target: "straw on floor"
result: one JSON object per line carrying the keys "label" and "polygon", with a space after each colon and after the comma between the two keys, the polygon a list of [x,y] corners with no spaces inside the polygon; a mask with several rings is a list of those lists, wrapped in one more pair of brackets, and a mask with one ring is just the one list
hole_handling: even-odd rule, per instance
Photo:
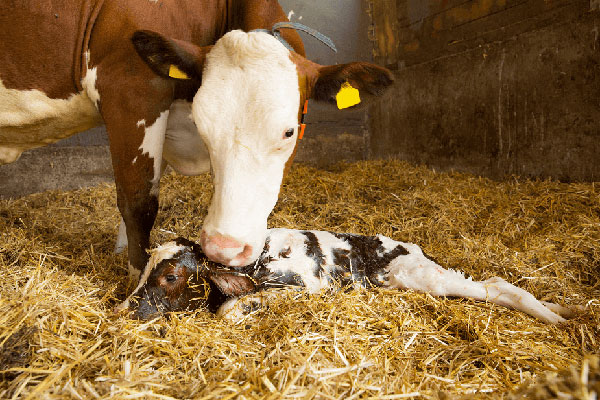
{"label": "straw on floor", "polygon": [[[461,270],[478,280],[498,276],[532,292],[538,298],[562,304],[585,306],[585,311],[563,326],[550,326],[516,311],[472,300],[436,298],[426,294],[379,289],[315,295],[287,291],[237,325],[227,323],[206,312],[183,313],[144,322],[112,314],[112,309],[128,292],[126,257],[112,252],[119,220],[113,185],[67,192],[48,192],[0,204],[0,398],[150,399],[191,398],[389,399],[412,398],[451,399],[472,396],[479,398],[554,398],[593,399],[600,394],[600,370],[596,356],[600,347],[600,187],[593,183],[564,183],[514,178],[499,182],[459,173],[442,173],[396,161],[373,161],[339,165],[328,171],[298,165],[289,174],[269,226],[387,235],[395,239],[417,243],[442,266]],[[163,179],[160,209],[152,240],[155,245],[180,235],[197,241],[212,191],[208,175],[194,178],[169,175]]]}

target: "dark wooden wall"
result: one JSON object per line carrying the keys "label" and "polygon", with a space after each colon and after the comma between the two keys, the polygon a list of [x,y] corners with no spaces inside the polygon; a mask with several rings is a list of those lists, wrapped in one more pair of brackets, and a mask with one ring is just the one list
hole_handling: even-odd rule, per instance
{"label": "dark wooden wall", "polygon": [[512,174],[557,178],[565,180],[600,180],[600,2],[595,0],[412,0],[372,0],[370,4],[374,25],[373,37],[376,61],[396,70],[397,83],[386,100],[372,107],[370,115],[370,157],[393,156],[445,170],[456,169],[499,178]]}

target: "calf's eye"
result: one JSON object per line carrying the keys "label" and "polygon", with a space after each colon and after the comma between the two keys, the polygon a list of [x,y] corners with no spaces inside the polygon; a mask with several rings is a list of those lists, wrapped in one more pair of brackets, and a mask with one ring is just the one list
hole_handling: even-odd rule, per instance
{"label": "calf's eye", "polygon": [[177,280],[177,276],[175,275],[167,275],[166,277],[165,275],[165,280],[170,283],[175,282]]}
{"label": "calf's eye", "polygon": [[291,129],[286,130],[284,135],[285,135],[286,138],[291,138],[294,134],[294,128],[289,128]]}

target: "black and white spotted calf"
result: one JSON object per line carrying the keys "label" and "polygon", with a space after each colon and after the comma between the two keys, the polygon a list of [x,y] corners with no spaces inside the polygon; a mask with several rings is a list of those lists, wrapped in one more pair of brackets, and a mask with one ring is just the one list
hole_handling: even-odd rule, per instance
{"label": "black and white spotted calf", "polygon": [[133,308],[138,318],[146,319],[165,312],[189,310],[205,307],[226,317],[237,319],[254,306],[263,303],[265,296],[242,296],[271,288],[302,287],[313,293],[326,289],[361,287],[380,287],[415,290],[437,296],[454,296],[486,301],[517,309],[549,323],[559,323],[572,314],[570,310],[556,304],[538,301],[532,294],[497,277],[482,281],[474,281],[464,277],[461,272],[445,269],[425,256],[419,246],[411,243],[398,242],[382,235],[375,236],[283,229],[273,229],[268,232],[265,248],[256,263],[240,268],[231,268],[209,261],[197,244],[181,238],[165,244],[154,250],[136,289],[118,309]]}

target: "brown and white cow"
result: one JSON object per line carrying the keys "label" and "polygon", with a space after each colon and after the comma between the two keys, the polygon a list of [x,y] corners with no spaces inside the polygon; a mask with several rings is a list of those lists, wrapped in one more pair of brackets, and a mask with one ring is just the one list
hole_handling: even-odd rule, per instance
{"label": "brown and white cow", "polygon": [[276,0],[5,0],[0,5],[0,164],[15,161],[23,151],[48,144],[104,122],[108,132],[116,185],[118,206],[123,219],[117,246],[123,248],[127,242],[131,271],[138,274],[148,260],[149,234],[157,214],[159,179],[167,163],[182,174],[193,175],[208,171],[212,167],[215,191],[202,231],[202,247],[210,259],[232,266],[247,265],[260,255],[266,235],[266,220],[276,201],[284,173],[295,153],[301,107],[306,99],[333,102],[342,85],[348,82],[365,98],[378,95],[392,83],[392,75],[386,69],[367,63],[322,66],[305,59],[303,44],[295,30],[284,29],[282,35],[296,51],[290,51],[269,33],[251,31],[257,29],[270,29],[274,23],[287,20]]}

